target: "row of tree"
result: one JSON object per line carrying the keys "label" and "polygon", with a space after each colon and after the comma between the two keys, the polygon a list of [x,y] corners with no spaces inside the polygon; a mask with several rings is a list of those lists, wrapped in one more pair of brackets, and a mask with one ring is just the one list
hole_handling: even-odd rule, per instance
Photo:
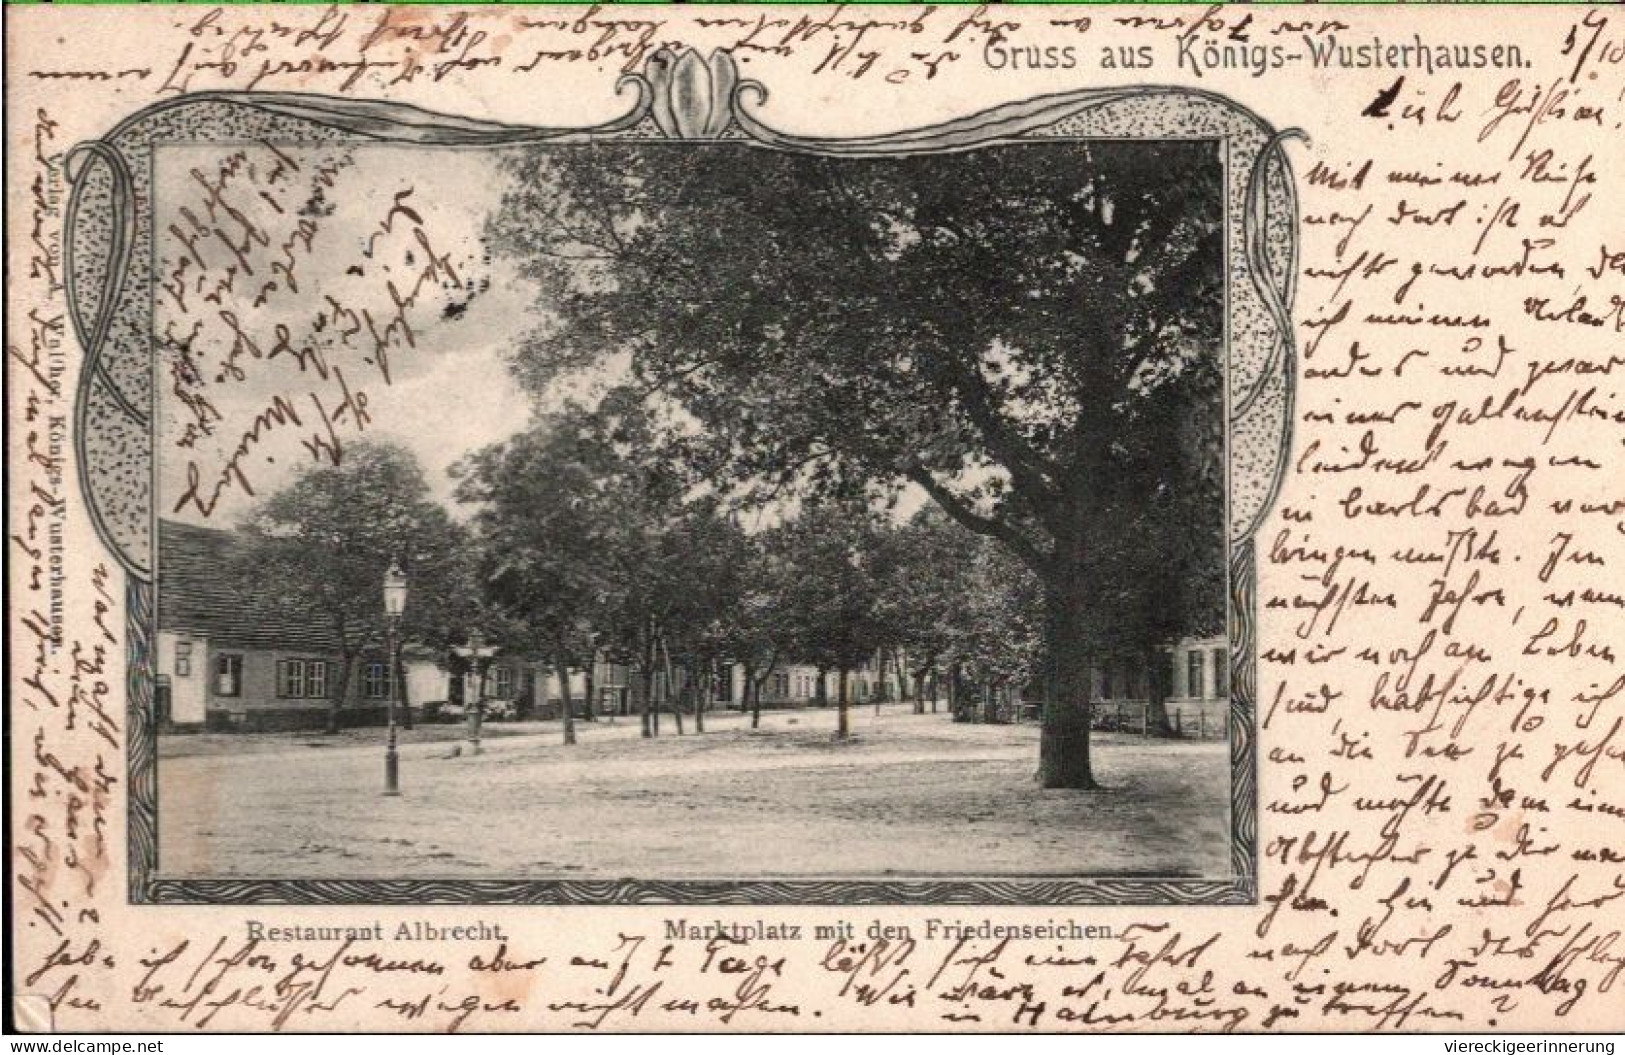
{"label": "row of tree", "polygon": [[589,410],[575,405],[539,418],[525,432],[468,456],[457,468],[457,497],[472,513],[459,521],[431,499],[426,479],[410,453],[389,443],[350,444],[341,465],[312,469],[258,507],[246,524],[242,573],[252,591],[326,624],[342,651],[330,722],[335,727],[359,658],[383,645],[385,628],[379,592],[383,568],[396,561],[407,571],[411,591],[399,638],[436,652],[456,671],[455,647],[476,630],[506,653],[547,662],[559,680],[565,743],[575,742],[571,671],[592,672],[599,660],[629,668],[631,704],[648,736],[658,735],[662,708],[681,726],[685,711],[702,731],[707,707],[738,668],[745,707],[757,726],[765,689],[776,670],[792,662],[818,668],[818,700],[836,704],[836,736],[848,736],[852,672],[878,661],[878,694],[914,700],[917,711],[944,690],[957,717],[983,717],[973,701],[1027,685],[1038,673],[1035,579],[1021,563],[928,505],[906,519],[860,500],[803,505],[749,531],[738,512],[669,471],[671,463],[650,454],[649,434],[611,403]]}

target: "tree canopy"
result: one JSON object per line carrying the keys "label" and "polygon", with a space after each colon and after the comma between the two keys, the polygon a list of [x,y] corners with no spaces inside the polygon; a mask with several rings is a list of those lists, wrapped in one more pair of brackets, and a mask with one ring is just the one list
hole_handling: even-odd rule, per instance
{"label": "tree canopy", "polygon": [[414,456],[394,444],[360,442],[348,444],[341,464],[310,468],[253,509],[241,528],[245,544],[237,573],[254,594],[293,617],[321,619],[338,641],[343,659],[332,699],[329,724],[336,727],[338,708],[346,696],[353,660],[365,649],[381,646],[385,619],[381,590],[389,564],[398,563],[409,579],[408,601],[401,620],[401,636],[443,648],[468,626],[480,594],[471,569],[472,548],[466,532],[434,501]]}
{"label": "tree canopy", "polygon": [[539,393],[569,373],[629,362],[628,392],[681,410],[666,447],[729,495],[743,498],[887,496],[912,483],[965,528],[996,540],[1040,578],[1046,648],[1046,781],[1087,785],[1087,671],[1091,655],[1145,651],[1180,628],[1223,622],[1222,472],[1223,182],[1216,146],[1206,142],[1009,143],[949,154],[849,159],[721,144],[704,148],[624,143],[540,147],[508,155],[509,188],[488,232],[495,251],[512,256],[537,286],[542,321],[517,347],[512,361],[520,381]]}

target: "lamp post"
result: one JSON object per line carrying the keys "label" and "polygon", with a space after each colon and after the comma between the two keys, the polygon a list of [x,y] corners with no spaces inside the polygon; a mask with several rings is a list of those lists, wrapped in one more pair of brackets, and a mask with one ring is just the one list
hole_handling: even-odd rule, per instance
{"label": "lamp post", "polygon": [[407,581],[397,562],[393,561],[384,576],[383,593],[386,621],[386,653],[388,694],[387,701],[387,741],[385,761],[385,796],[399,796],[399,769],[396,720],[397,680],[396,648],[400,619],[406,603]]}
{"label": "lamp post", "polygon": [[453,649],[454,653],[469,662],[475,674],[475,700],[473,706],[466,708],[466,726],[470,743],[470,754],[477,755],[482,751],[480,742],[484,702],[485,676],[488,664],[497,651],[497,647],[485,645],[483,634],[476,629],[470,636],[467,644]]}

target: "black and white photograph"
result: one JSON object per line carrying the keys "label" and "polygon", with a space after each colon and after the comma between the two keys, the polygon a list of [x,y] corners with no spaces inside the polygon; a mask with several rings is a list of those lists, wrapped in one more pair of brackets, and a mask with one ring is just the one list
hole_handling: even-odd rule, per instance
{"label": "black and white photograph", "polygon": [[[1226,491],[1226,174],[1222,139],[993,136],[934,149],[826,150],[718,134],[730,117],[689,107],[643,120],[656,133],[480,147],[270,141],[163,145],[153,160],[156,431],[153,636],[158,875],[169,878],[670,880],[1227,879],[1235,873]],[[689,54],[687,74],[732,75]]]}

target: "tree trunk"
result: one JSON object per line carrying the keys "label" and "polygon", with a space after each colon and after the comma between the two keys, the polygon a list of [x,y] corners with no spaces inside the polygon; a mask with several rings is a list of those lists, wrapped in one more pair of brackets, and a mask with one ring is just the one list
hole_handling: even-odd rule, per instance
{"label": "tree trunk", "polygon": [[662,695],[672,715],[677,735],[681,736],[685,734],[681,711],[679,706],[680,694],[676,684],[676,668],[672,660],[663,635],[659,638],[659,646],[662,659],[662,669],[665,686]]}
{"label": "tree trunk", "polygon": [[583,717],[585,721],[591,722],[596,720],[595,706],[596,696],[596,669],[598,653],[595,648],[590,655],[588,663],[585,669]]}
{"label": "tree trunk", "polygon": [[1091,658],[1087,645],[1086,622],[1089,602],[1077,585],[1082,576],[1061,575],[1046,585],[1044,697],[1040,749],[1039,781],[1046,788],[1094,789],[1090,758],[1090,722],[1093,686]]}
{"label": "tree trunk", "polygon": [[652,672],[652,690],[650,698],[650,716],[652,735],[658,737],[660,733],[660,721],[662,708],[665,704],[665,697],[669,691],[669,687],[662,672],[657,669]]}
{"label": "tree trunk", "polygon": [[567,746],[577,744],[574,724],[573,703],[569,680],[569,661],[561,646],[555,657],[555,667],[561,690],[561,705],[563,736],[563,744]]}
{"label": "tree trunk", "polygon": [[948,674],[948,708],[954,722],[963,722],[967,720],[965,714],[962,700],[963,690],[961,665],[957,661],[950,666]]}
{"label": "tree trunk", "polygon": [[997,724],[998,688],[991,683],[984,682],[982,689],[982,704],[980,721],[984,724]]}
{"label": "tree trunk", "polygon": [[838,681],[838,722],[836,735],[838,739],[845,740],[849,738],[850,731],[849,722],[849,684],[847,668],[843,665],[839,670]]}
{"label": "tree trunk", "polygon": [[1152,734],[1163,737],[1170,737],[1176,735],[1168,713],[1167,702],[1170,692],[1171,671],[1168,666],[1173,660],[1153,645],[1146,652],[1143,661],[1146,673],[1148,724]]}
{"label": "tree trunk", "polygon": [[658,701],[656,697],[657,684],[655,630],[655,621],[652,615],[647,618],[643,630],[642,666],[640,678],[643,689],[641,717],[644,737],[658,736]]}
{"label": "tree trunk", "polygon": [[925,711],[925,672],[921,670],[915,672],[913,676],[913,713],[917,715],[923,715]]}
{"label": "tree trunk", "polygon": [[641,737],[648,738],[653,736],[651,716],[651,699],[653,687],[652,682],[653,672],[646,660],[639,666],[634,683],[637,698],[636,703],[641,725]]}
{"label": "tree trunk", "polygon": [[759,728],[760,722],[760,707],[759,694],[755,691],[754,678],[754,664],[748,661],[742,664],[741,695],[741,710],[750,712],[751,718],[751,729]]}
{"label": "tree trunk", "polygon": [[827,670],[820,666],[818,673],[815,701],[818,707],[828,707],[827,681]]}
{"label": "tree trunk", "polygon": [[336,681],[329,689],[329,701],[326,732],[330,734],[339,733],[341,726],[341,709],[345,701],[351,680],[351,669],[355,663],[356,653],[343,652],[339,661]]}
{"label": "tree trunk", "polygon": [[710,692],[712,677],[710,664],[706,663],[702,667],[705,673],[698,678],[695,687],[694,702],[695,733],[704,733],[704,714],[706,705]]}

